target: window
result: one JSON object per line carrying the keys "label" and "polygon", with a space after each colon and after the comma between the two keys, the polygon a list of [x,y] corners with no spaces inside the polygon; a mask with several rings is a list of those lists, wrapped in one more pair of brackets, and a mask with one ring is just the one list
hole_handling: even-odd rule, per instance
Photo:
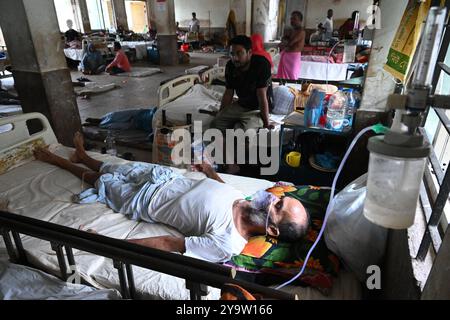
{"label": "window", "polygon": [[[425,127],[425,131],[430,142],[433,146],[436,157],[444,173],[450,166],[450,136],[439,116],[435,109],[431,109],[427,118]],[[443,71],[441,71],[440,79],[436,88],[436,94],[445,95],[450,95],[450,75]],[[446,225],[450,220],[450,208],[448,204],[444,210],[443,224]],[[446,65],[450,66],[450,49],[447,49],[447,53],[445,61]],[[439,184],[437,183],[437,179],[434,179],[437,192],[439,192],[440,188]],[[446,110],[445,113],[450,119],[450,110]],[[430,167],[434,177],[437,173]]]}
{"label": "window", "polygon": [[116,27],[115,24],[112,4],[111,0],[86,0],[91,27],[92,30],[105,30],[114,31]]}
{"label": "window", "polygon": [[129,29],[136,33],[146,33],[148,30],[148,23],[146,7],[146,3],[142,1],[126,1],[125,4],[128,22]]}
{"label": "window", "polygon": [[81,32],[83,31],[80,16],[73,1],[74,0],[54,0],[54,3],[56,11],[59,27],[61,32],[64,32],[68,30],[67,24],[67,20],[71,20],[73,23],[73,28]]}

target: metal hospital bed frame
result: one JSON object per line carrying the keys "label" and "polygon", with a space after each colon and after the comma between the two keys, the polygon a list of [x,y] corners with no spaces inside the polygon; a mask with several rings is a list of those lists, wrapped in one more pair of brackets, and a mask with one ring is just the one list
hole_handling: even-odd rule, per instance
{"label": "metal hospital bed frame", "polygon": [[[133,265],[184,279],[192,300],[200,300],[202,296],[208,295],[206,286],[221,288],[226,284],[236,284],[252,292],[261,294],[265,297],[274,299],[291,300],[297,299],[295,295],[247,282],[234,280],[235,271],[230,268],[180,255],[140,246],[123,241],[85,232],[59,225],[7,212],[0,211],[0,233],[3,238],[11,262],[28,265],[26,250],[22,243],[20,235],[26,235],[49,242],[58,259],[61,280],[67,281],[72,274],[68,274],[65,254],[70,267],[77,266],[72,249],[76,249],[96,255],[112,259],[118,272],[122,297],[126,299],[137,299],[133,271]],[[47,144],[58,143],[47,119],[42,114],[32,113],[13,117],[0,119],[0,128],[10,124],[10,130],[0,134],[0,160],[4,160],[13,150],[26,146],[34,141],[41,139]],[[27,123],[32,120],[40,120],[43,129],[39,133],[29,134]]]}
{"label": "metal hospital bed frame", "polygon": [[225,76],[225,67],[220,67],[218,68],[212,68],[204,72],[201,77],[198,75],[185,75],[163,82],[160,86],[158,90],[158,107],[162,107],[170,102],[175,100],[184,94],[196,84],[202,84],[207,87],[211,86],[214,80]]}

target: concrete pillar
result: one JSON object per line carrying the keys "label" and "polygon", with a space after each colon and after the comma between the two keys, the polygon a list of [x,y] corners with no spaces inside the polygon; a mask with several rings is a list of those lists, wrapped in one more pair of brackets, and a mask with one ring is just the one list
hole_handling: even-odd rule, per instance
{"label": "concrete pillar", "polygon": [[84,33],[88,33],[91,32],[91,28],[90,21],[86,0],[77,0],[77,5],[81,15],[81,18],[83,26]]}
{"label": "concrete pillar", "polygon": [[230,6],[230,10],[234,10],[236,17],[236,26],[237,30],[236,30],[238,35],[246,34],[247,32],[247,4],[248,0],[232,0]]}
{"label": "concrete pillar", "polygon": [[176,28],[175,13],[174,0],[151,0],[151,5],[150,9],[151,15],[151,20],[156,23],[152,26],[157,28],[158,35],[158,46],[160,57],[161,65],[178,65],[178,56],[177,43]]}
{"label": "concrete pillar", "polygon": [[1,0],[0,5],[0,17],[1,25],[13,67],[13,74],[15,81],[15,85],[22,103],[24,113],[40,112],[48,118],[60,143],[71,147],[74,132],[81,130],[81,122],[70,73],[67,67],[60,36],[56,13],[53,0],[23,0],[7,1]]}
{"label": "concrete pillar", "polygon": [[129,26],[128,27],[128,22],[125,5],[125,0],[112,0],[114,15],[116,22],[116,27],[122,26],[125,30],[128,30]]}

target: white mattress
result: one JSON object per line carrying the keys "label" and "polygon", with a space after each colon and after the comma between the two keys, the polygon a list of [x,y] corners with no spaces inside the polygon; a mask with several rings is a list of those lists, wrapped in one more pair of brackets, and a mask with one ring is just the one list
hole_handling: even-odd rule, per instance
{"label": "white mattress", "polygon": [[[92,228],[106,236],[119,239],[128,239],[167,235],[180,235],[177,231],[166,226],[132,221],[120,214],[115,213],[104,205],[100,204],[81,205],[70,203],[71,196],[78,193],[82,190],[81,181],[69,173],[54,166],[37,161],[31,161],[0,176],[0,209],[26,216],[73,228],[79,228],[81,224],[88,228]],[[137,292],[140,298],[155,299],[185,300],[189,298],[189,293],[185,287],[185,281],[171,276],[140,268],[133,267]],[[83,278],[94,286],[100,289],[120,289],[117,272],[113,267],[111,260],[80,251],[74,250],[75,259],[80,273]],[[311,288],[289,287],[284,290],[298,294],[302,299],[323,299],[327,298],[344,299],[359,299],[361,295],[358,283],[354,277],[348,274],[343,274],[337,281],[330,297],[324,297],[317,291]],[[50,247],[50,243],[22,235],[22,240],[30,261],[36,266],[56,275],[59,271],[57,257]],[[259,190],[270,188],[274,184],[268,181],[228,175],[222,175],[223,180],[227,183],[242,191],[245,195],[251,195]],[[58,154],[66,158],[70,155],[71,149],[56,144],[52,149]],[[100,154],[90,154],[95,158],[101,161],[124,162],[123,160]],[[186,176],[195,179],[203,179],[204,175],[200,173],[187,172],[178,170]],[[211,288],[207,299],[219,299],[219,289]],[[5,258],[4,240],[0,240],[0,257]]]}
{"label": "white mattress", "polygon": [[[128,239],[167,235],[180,235],[177,231],[163,225],[154,225],[132,221],[120,214],[115,213],[102,204],[80,205],[70,203],[71,196],[82,191],[80,180],[63,170],[41,162],[33,161],[0,176],[0,207],[14,213],[74,228],[79,228],[81,224],[96,230],[106,236],[119,239]],[[134,267],[135,279],[137,289],[142,298],[155,299],[169,299],[182,300],[189,299],[189,293],[185,287],[185,281],[163,274]],[[74,250],[74,254],[81,275],[90,283],[99,288],[108,288],[119,289],[119,279],[111,260]],[[53,274],[57,274],[59,269],[56,256],[47,242],[23,236],[24,247],[29,254],[30,261],[37,266]],[[224,175],[223,179],[228,183],[243,191],[246,195],[250,195],[261,189],[269,188],[274,184],[267,181]],[[57,145],[56,152],[61,155],[67,157],[70,153],[70,149]],[[211,288],[210,299],[219,299],[219,290]],[[185,173],[189,177],[201,179],[203,175],[199,173]],[[109,157],[95,153],[94,158],[104,161]],[[114,162],[122,162],[118,158]],[[2,239],[0,247],[4,247]]]}
{"label": "white mattress", "polygon": [[[192,87],[188,92],[175,100],[159,108],[158,109],[153,119],[153,128],[157,128],[161,127],[162,119],[162,110],[166,111],[167,121],[175,123],[177,125],[185,125],[187,120],[187,114],[192,114],[192,121],[201,121],[202,123],[203,130],[209,129],[214,117],[210,115],[200,113],[199,110],[204,110],[218,112],[220,109],[221,101],[225,90],[225,86],[211,86],[211,88],[207,88],[203,85],[197,84]],[[279,132],[285,116],[275,115],[270,115],[270,121],[276,126],[275,130]]]}
{"label": "white mattress", "polygon": [[6,261],[0,260],[0,300],[117,300],[121,299],[120,293],[115,290],[97,290],[89,286],[72,284],[66,283],[55,277],[38,270],[24,266],[12,264]]}
{"label": "white mattress", "polygon": [[83,49],[75,49],[67,48],[69,49],[64,49],[64,52],[66,57],[75,61],[82,61],[83,57]]}
{"label": "white mattress", "polygon": [[151,76],[162,72],[161,69],[157,68],[139,67],[133,67],[130,72],[120,73],[115,75],[115,76],[122,77],[127,77],[140,78],[149,77]]}
{"label": "white mattress", "polygon": [[331,291],[328,296],[323,295],[322,293],[315,289],[310,287],[306,288],[290,286],[281,290],[292,294],[296,294],[300,300],[362,300],[362,288],[360,283],[357,279],[353,274],[346,271],[341,271],[338,278],[336,278]]}
{"label": "white mattress", "polygon": [[[15,82],[13,77],[11,76],[9,77],[8,77],[0,79],[1,89],[9,91],[10,90],[14,90],[14,88]],[[10,74],[9,72],[6,73]]]}

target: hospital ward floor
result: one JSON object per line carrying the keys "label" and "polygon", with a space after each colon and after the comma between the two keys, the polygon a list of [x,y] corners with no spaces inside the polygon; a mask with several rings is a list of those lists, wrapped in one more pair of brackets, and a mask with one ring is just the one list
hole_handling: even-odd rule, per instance
{"label": "hospital ward floor", "polygon": [[148,108],[156,106],[158,101],[157,92],[161,82],[180,76],[185,74],[185,70],[202,65],[208,66],[212,66],[216,64],[218,59],[223,54],[214,54],[190,53],[191,56],[190,63],[176,66],[158,66],[145,62],[137,62],[132,64],[132,67],[139,67],[160,68],[163,72],[151,76],[142,78],[122,77],[111,76],[107,74],[92,76],[86,76],[76,70],[71,72],[72,79],[75,83],[79,77],[84,77],[101,85],[114,84],[119,87],[111,91],[93,95],[88,99],[84,99],[80,96],[77,100],[82,122],[89,118],[100,118],[106,114],[111,112],[129,109],[133,109]]}

